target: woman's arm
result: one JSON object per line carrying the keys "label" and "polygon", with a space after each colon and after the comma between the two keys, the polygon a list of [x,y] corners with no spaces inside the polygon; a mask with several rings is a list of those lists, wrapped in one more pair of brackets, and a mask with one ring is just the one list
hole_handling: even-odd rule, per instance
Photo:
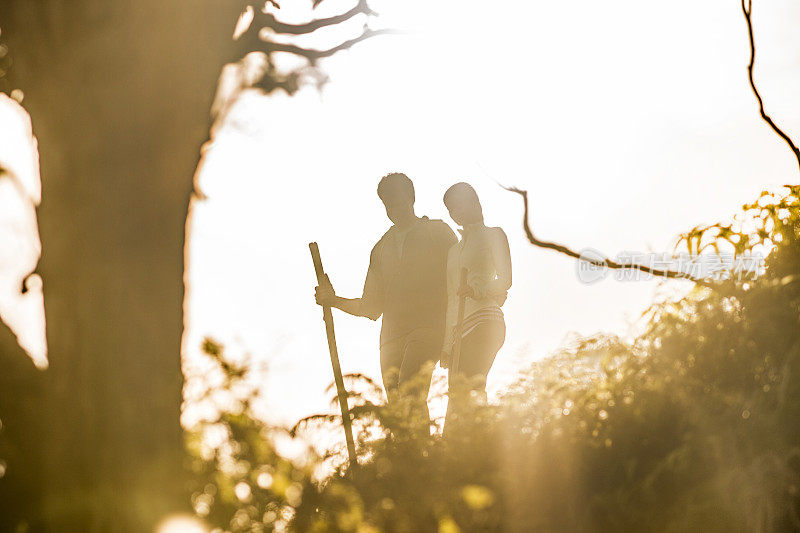
{"label": "woman's arm", "polygon": [[448,253],[446,271],[447,295],[447,303],[445,319],[445,326],[443,348],[443,352],[449,354],[452,348],[454,340],[454,329],[457,321],[458,291],[457,280],[454,280],[450,274],[450,268],[453,262],[458,262],[458,255],[457,244],[453,244]]}
{"label": "woman's arm", "polygon": [[490,281],[489,294],[496,296],[505,295],[512,285],[512,269],[509,244],[505,232],[500,228],[493,228],[493,233],[490,245],[497,275],[496,279]]}

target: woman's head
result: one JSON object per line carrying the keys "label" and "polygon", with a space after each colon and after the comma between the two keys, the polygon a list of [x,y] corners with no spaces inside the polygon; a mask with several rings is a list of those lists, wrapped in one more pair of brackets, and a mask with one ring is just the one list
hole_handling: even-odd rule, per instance
{"label": "woman's head", "polygon": [[461,226],[483,221],[482,208],[476,192],[469,183],[459,182],[450,187],[445,193],[443,199],[452,219]]}

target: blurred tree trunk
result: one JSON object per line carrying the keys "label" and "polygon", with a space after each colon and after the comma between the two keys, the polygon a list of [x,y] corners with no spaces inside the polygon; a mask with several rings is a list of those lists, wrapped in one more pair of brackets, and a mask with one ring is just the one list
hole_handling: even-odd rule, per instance
{"label": "blurred tree trunk", "polygon": [[15,525],[29,520],[38,512],[37,505],[41,490],[41,463],[39,454],[41,438],[40,429],[42,386],[44,373],[37,369],[24,351],[18,346],[16,336],[0,321],[0,531],[12,530]]}
{"label": "blurred tree trunk", "polygon": [[1,0],[0,25],[13,61],[13,84],[23,90],[40,148],[43,200],[39,213],[43,253],[40,265],[44,286],[50,366],[47,372],[45,438],[41,440],[45,489],[42,503],[47,529],[55,531],[151,531],[155,522],[169,511],[188,510],[179,419],[182,381],[179,355],[182,329],[184,224],[200,147],[208,136],[209,110],[220,69],[229,55],[233,26],[241,6],[232,0],[140,0],[135,3],[101,0]]}

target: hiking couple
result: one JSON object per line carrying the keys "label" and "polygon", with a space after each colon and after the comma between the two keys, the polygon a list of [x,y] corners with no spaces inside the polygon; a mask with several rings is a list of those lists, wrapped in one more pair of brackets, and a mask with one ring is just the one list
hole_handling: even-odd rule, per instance
{"label": "hiking couple", "polygon": [[[377,191],[392,225],[372,249],[362,297],[350,299],[337,296],[330,283],[316,288],[316,302],[320,305],[329,305],[350,314],[376,320],[383,315],[380,337],[380,359],[382,378],[390,406],[401,406],[420,429],[429,435],[430,422],[427,400],[433,368],[438,360],[444,368],[449,368],[449,398],[445,427],[453,426],[462,403],[471,396],[485,399],[486,378],[497,354],[505,339],[505,323],[501,309],[511,285],[511,263],[508,242],[503,229],[485,226],[480,202],[474,189],[468,183],[458,183],[447,189],[443,199],[453,221],[460,226],[460,242],[445,222],[417,216],[414,209],[415,194],[412,181],[403,173],[390,173],[380,180]],[[461,338],[457,369],[450,362],[459,334]],[[463,320],[458,324],[459,304],[463,297]],[[463,268],[466,273],[466,285],[460,286]],[[460,386],[464,394],[453,393]]]}

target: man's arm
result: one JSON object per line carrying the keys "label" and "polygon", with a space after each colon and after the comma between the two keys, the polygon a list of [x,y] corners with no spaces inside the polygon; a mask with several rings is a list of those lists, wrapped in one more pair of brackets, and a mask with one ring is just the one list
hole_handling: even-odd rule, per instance
{"label": "man's arm", "polygon": [[336,295],[331,284],[327,284],[316,287],[315,292],[315,299],[317,304],[323,306],[328,306],[339,309],[349,314],[356,316],[362,316],[360,312],[361,298],[352,299],[344,298]]}
{"label": "man's arm", "polygon": [[379,245],[375,245],[370,256],[370,263],[365,282],[362,297],[350,299],[337,296],[330,282],[315,288],[315,297],[317,304],[330,306],[352,315],[369,318],[376,321],[383,311],[383,286],[379,259],[380,259]]}
{"label": "man's arm", "polygon": [[458,239],[455,234],[447,223],[441,221],[440,232],[440,239],[445,256],[446,258],[452,246],[458,242]]}

